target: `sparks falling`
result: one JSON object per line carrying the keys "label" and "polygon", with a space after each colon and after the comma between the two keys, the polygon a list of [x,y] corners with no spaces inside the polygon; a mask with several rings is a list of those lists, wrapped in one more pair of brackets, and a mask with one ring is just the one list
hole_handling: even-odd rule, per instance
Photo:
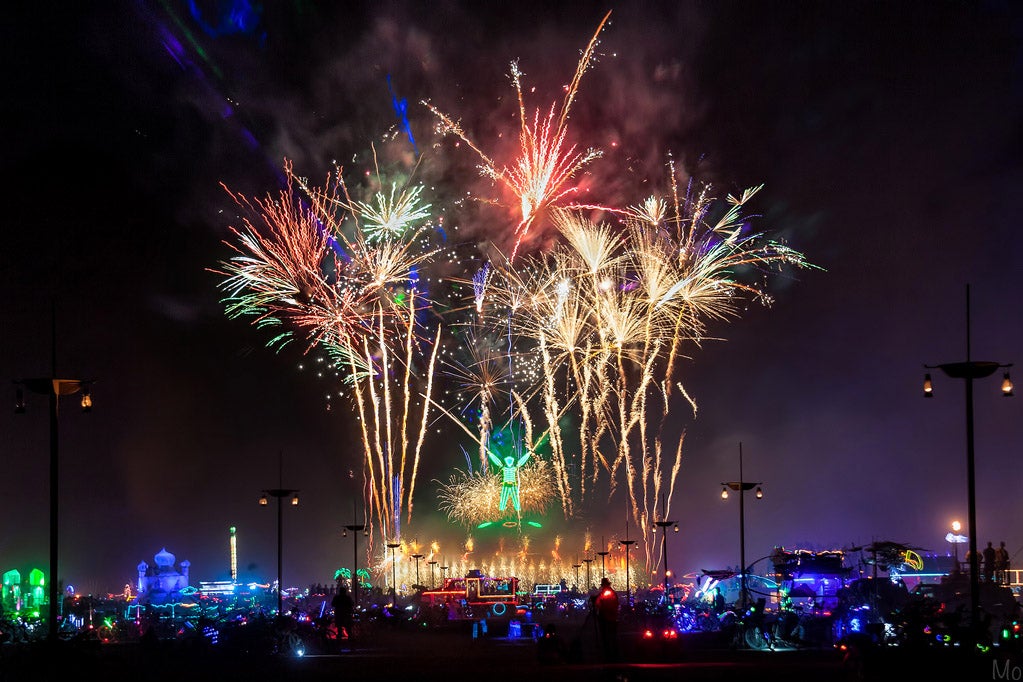
{"label": "sparks falling", "polygon": [[[687,395],[675,376],[678,357],[706,340],[707,324],[736,318],[743,302],[752,299],[770,303],[763,289],[735,277],[742,270],[808,266],[802,255],[749,229],[741,210],[757,193],[756,188],[724,200],[723,208],[707,190],[685,204],[685,211],[652,226],[648,220],[628,219],[622,229],[590,222],[576,212],[560,209],[552,215],[565,240],[550,252],[524,257],[518,267],[499,268],[491,284],[495,327],[505,324],[503,311],[515,306],[511,321],[516,336],[531,348],[520,360],[539,368],[540,375],[520,402],[519,414],[532,410],[549,436],[554,477],[565,516],[572,516],[574,505],[585,503],[589,491],[603,478],[613,490],[622,484],[631,506],[633,520],[645,538],[652,526],[658,500],[665,495],[668,505],[681,468],[684,436],[666,453],[662,440],[663,428],[674,405],[670,399],[675,388]],[[560,422],[569,409],[576,415],[578,452],[567,451]],[[643,542],[650,563],[657,545]],[[570,462],[577,461],[582,475],[572,476]],[[664,205],[650,200],[646,206]]]}
{"label": "sparks falling", "polygon": [[[567,124],[584,74],[592,66],[607,14],[587,44],[561,104],[527,113],[518,63],[512,63],[511,78],[518,98],[518,150],[507,164],[486,154],[457,121],[426,103],[446,134],[453,134],[479,156],[481,172],[511,191],[513,214],[490,231],[493,239],[455,245],[469,257],[443,259],[428,225],[434,210],[456,217],[460,203],[435,209],[424,201],[425,186],[403,181],[377,182],[349,189],[339,168],[323,187],[310,186],[285,165],[286,186],[277,196],[255,201],[230,194],[245,214],[240,228],[232,228],[234,255],[219,267],[227,314],[271,331],[270,346],[278,350],[299,339],[304,353],[319,347],[331,358],[358,421],[373,536],[398,541],[414,522],[413,501],[424,456],[449,457],[454,432],[467,464],[439,485],[439,510],[465,528],[501,520],[501,478],[486,463],[499,446],[517,461],[529,454],[519,473],[522,514],[541,515],[556,511],[570,521],[595,504],[621,498],[639,541],[633,559],[647,576],[661,548],[650,532],[659,509],[669,513],[683,461],[684,432],[665,430],[675,412],[697,410],[679,375],[681,366],[708,339],[713,327],[735,320],[750,301],[768,305],[767,275],[784,269],[812,267],[800,253],[754,230],[745,212],[760,188],[720,198],[713,189],[686,178],[669,160],[662,189],[623,208],[573,202],[578,174],[601,157],[599,150],[572,145]],[[519,557],[514,561],[539,575],[562,562],[557,543],[546,561]],[[526,235],[543,228],[558,237],[551,247],[531,253]],[[442,281],[455,293],[443,304],[424,281]],[[428,436],[446,433],[447,447],[429,448]],[[593,208],[610,218],[594,223]],[[523,554],[530,540],[520,532]]]}
{"label": "sparks falling", "polygon": [[513,230],[515,239],[510,258],[513,262],[525,236],[541,212],[577,192],[578,188],[570,183],[577,173],[593,160],[601,156],[601,152],[593,147],[579,152],[575,146],[566,143],[568,117],[578,92],[582,78],[594,59],[599,37],[611,14],[607,12],[582,54],[571,83],[559,109],[553,105],[545,116],[537,109],[532,117],[528,115],[522,92],[522,74],[516,61],[511,63],[510,74],[517,96],[520,126],[518,154],[513,163],[507,166],[498,164],[470,138],[456,121],[427,102],[423,102],[441,121],[443,130],[456,136],[468,145],[481,159],[481,173],[504,184],[518,199],[520,218]]}
{"label": "sparks falling", "polygon": [[[409,274],[430,260],[434,251],[416,248],[420,230],[414,224],[427,214],[418,204],[420,192],[403,193],[400,202],[385,201],[374,210],[368,203],[351,201],[340,170],[324,187],[310,187],[285,164],[286,186],[277,196],[251,202],[239,195],[230,194],[246,213],[242,228],[231,228],[239,243],[230,245],[237,255],[220,264],[228,316],[252,318],[254,326],[280,329],[269,344],[279,349],[302,333],[306,352],[317,346],[326,350],[350,391],[358,415],[371,513],[383,538],[400,537],[402,515],[411,518],[418,467],[428,424],[440,325],[431,333],[421,327],[416,316],[427,304]],[[381,229],[382,207],[390,207],[386,224],[401,225],[401,229]]]}

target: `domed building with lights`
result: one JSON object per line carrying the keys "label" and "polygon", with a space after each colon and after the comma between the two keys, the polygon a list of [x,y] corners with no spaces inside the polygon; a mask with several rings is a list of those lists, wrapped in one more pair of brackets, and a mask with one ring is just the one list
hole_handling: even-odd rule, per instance
{"label": "domed building with lights", "polygon": [[154,556],[154,565],[152,566],[143,561],[137,566],[138,576],[136,603],[142,605],[159,605],[183,601],[184,596],[195,591],[189,587],[189,574],[190,562],[186,560],[176,564],[176,557],[164,548]]}

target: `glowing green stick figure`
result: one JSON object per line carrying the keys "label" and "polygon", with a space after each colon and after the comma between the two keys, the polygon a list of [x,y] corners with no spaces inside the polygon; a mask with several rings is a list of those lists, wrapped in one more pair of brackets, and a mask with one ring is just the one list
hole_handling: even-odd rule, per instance
{"label": "glowing green stick figure", "polygon": [[488,458],[498,467],[502,467],[502,485],[499,510],[504,511],[510,499],[515,512],[521,512],[518,479],[518,469],[530,458],[530,453],[526,452],[518,461],[511,455],[506,456],[503,461],[491,451]]}

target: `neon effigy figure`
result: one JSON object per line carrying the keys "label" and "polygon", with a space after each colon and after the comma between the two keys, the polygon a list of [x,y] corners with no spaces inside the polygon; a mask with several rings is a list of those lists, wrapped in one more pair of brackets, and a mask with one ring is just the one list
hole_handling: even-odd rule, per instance
{"label": "neon effigy figure", "polygon": [[504,512],[510,499],[515,512],[521,512],[521,507],[519,493],[518,477],[517,473],[519,468],[528,460],[530,453],[525,453],[518,461],[511,455],[506,456],[503,461],[490,451],[489,458],[497,467],[502,467],[502,485],[499,510]]}

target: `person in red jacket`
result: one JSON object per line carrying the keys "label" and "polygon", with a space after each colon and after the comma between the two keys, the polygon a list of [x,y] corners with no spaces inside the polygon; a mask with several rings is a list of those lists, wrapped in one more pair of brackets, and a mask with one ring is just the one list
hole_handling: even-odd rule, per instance
{"label": "person in red jacket", "polygon": [[595,599],[594,606],[602,650],[606,661],[617,661],[618,654],[617,635],[619,606],[618,595],[611,586],[609,579],[605,577],[601,582],[600,589]]}

